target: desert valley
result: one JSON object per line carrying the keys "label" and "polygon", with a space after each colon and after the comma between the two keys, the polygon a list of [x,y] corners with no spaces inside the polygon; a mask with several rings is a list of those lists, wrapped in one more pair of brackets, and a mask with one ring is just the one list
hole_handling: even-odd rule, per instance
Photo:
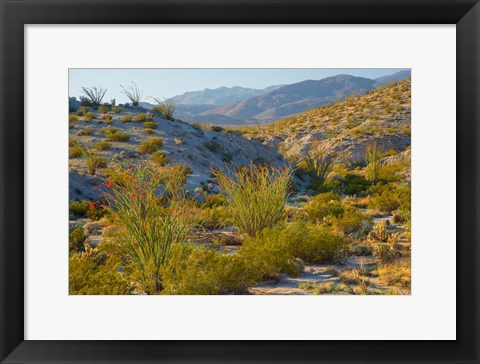
{"label": "desert valley", "polygon": [[128,102],[118,103],[105,97],[107,89],[83,86],[81,97],[69,95],[69,294],[163,294],[218,295],[222,294],[407,295],[411,293],[411,72],[405,70],[375,79],[339,74],[321,79],[274,85],[262,89],[237,87],[189,91],[171,98],[143,97],[142,85],[131,82],[121,87]]}

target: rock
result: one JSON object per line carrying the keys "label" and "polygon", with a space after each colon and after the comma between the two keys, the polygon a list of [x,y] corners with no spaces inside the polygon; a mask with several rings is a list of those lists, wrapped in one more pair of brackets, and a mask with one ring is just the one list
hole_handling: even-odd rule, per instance
{"label": "rock", "polygon": [[93,221],[95,222],[89,222],[84,225],[83,228],[86,235],[101,235],[103,230],[101,225],[99,222]]}

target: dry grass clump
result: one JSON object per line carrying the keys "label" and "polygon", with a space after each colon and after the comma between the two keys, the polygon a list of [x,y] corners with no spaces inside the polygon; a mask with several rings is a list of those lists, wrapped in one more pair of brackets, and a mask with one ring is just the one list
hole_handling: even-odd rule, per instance
{"label": "dry grass clump", "polygon": [[377,273],[381,282],[385,284],[390,286],[394,286],[402,288],[411,289],[411,261],[409,257],[405,257],[386,264],[381,264],[377,269]]}
{"label": "dry grass clump", "polygon": [[125,142],[130,140],[130,136],[127,133],[123,132],[117,130],[117,131],[110,133],[106,135],[106,138],[111,141]]}
{"label": "dry grass clump", "polygon": [[146,128],[153,129],[157,129],[158,127],[158,123],[151,121],[146,121],[148,122],[144,122],[144,127]]}
{"label": "dry grass clump", "polygon": [[158,150],[163,144],[163,138],[159,137],[152,137],[147,140],[140,143],[138,148],[140,153],[145,154],[151,154]]}
{"label": "dry grass clump", "polygon": [[123,123],[127,123],[132,122],[132,116],[129,114],[122,116],[122,121]]}
{"label": "dry grass clump", "polygon": [[94,134],[95,129],[92,127],[87,127],[85,128],[79,132],[78,133],[77,135],[81,136],[92,135]]}

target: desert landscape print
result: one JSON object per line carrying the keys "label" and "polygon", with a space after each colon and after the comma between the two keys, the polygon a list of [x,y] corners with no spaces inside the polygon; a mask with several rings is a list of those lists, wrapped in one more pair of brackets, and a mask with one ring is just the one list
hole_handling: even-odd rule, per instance
{"label": "desert landscape print", "polygon": [[68,114],[69,222],[68,251],[69,295],[411,295],[411,69],[380,69],[70,69]]}

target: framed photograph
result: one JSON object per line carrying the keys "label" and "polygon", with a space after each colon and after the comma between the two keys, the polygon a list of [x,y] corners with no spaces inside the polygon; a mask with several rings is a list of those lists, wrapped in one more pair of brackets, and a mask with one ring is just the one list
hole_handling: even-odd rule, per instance
{"label": "framed photograph", "polygon": [[1,363],[76,362],[296,362],[478,363],[479,171],[480,6],[477,1],[266,1],[102,1],[2,1],[1,196]]}

